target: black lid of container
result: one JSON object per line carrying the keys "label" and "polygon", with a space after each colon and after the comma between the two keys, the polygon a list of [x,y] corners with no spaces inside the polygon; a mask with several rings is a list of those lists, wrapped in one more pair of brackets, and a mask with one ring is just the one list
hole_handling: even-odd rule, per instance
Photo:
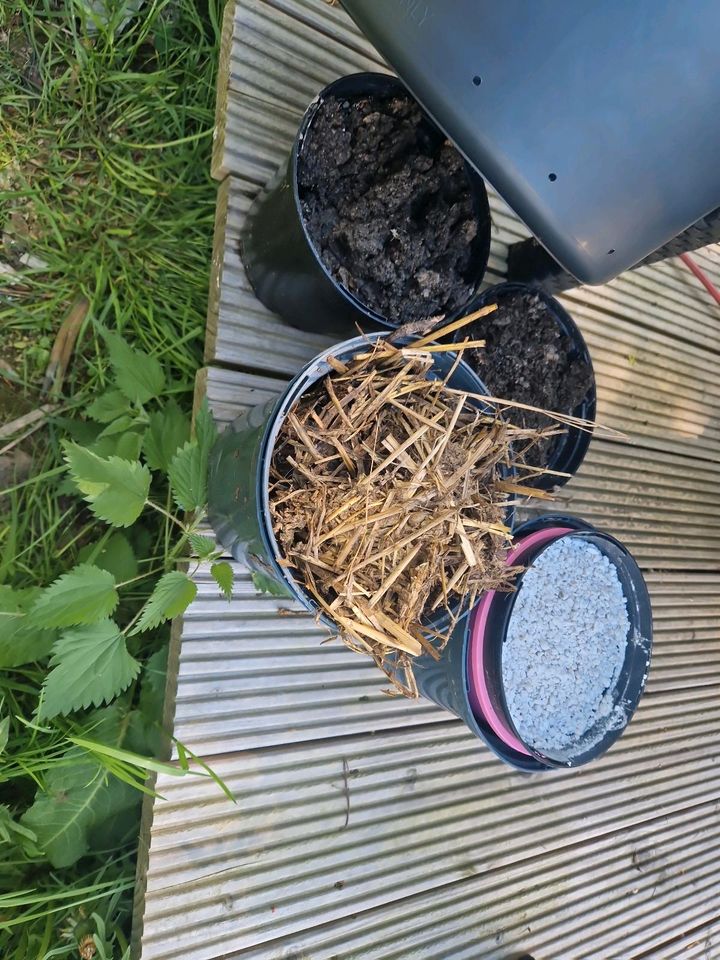
{"label": "black lid of container", "polygon": [[579,3],[575,0],[405,0],[341,0],[345,9],[398,73],[418,100],[483,176],[487,178],[557,260],[582,282],[602,283],[631,266],[720,205],[720,123],[716,122],[720,69],[716,40],[720,32],[720,4],[715,0],[696,0],[691,4],[665,0],[607,0],[603,3]]}

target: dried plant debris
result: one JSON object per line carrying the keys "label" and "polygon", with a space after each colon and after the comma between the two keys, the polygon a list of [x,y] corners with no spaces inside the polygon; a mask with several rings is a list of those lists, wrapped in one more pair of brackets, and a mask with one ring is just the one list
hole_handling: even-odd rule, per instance
{"label": "dried plant debris", "polygon": [[513,495],[536,493],[510,475],[513,442],[525,446],[542,434],[507,423],[497,409],[447,385],[457,360],[444,380],[428,379],[435,352],[459,348],[432,343],[429,336],[404,347],[393,346],[385,338],[375,341],[346,364],[333,359],[332,372],[301,398],[285,420],[272,459],[270,501],[274,531],[286,564],[322,610],[337,624],[347,645],[371,656],[401,693],[417,696],[411,658],[426,653],[438,658],[456,622],[452,614],[440,628],[431,624],[449,609],[456,609],[487,589],[510,589],[516,571],[504,562],[511,534],[504,521]]}

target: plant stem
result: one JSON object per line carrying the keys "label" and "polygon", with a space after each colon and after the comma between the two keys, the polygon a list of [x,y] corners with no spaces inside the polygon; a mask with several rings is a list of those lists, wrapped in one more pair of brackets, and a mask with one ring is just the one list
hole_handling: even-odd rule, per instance
{"label": "plant stem", "polygon": [[133,583],[144,579],[164,571],[165,567],[157,567],[153,569],[145,572],[127,580],[115,584],[116,589],[121,588]]}
{"label": "plant stem", "polygon": [[122,629],[121,633],[126,637],[128,633],[140,617],[142,613],[145,608],[146,604],[143,604],[136,613],[129,623]]}
{"label": "plant stem", "polygon": [[146,504],[154,509],[164,516],[173,523],[177,525],[185,533],[185,525],[161,506],[148,499],[146,500]]}

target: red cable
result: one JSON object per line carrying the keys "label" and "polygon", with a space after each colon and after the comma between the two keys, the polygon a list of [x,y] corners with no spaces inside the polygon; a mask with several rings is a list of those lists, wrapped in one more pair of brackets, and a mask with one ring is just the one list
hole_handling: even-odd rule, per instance
{"label": "red cable", "polygon": [[682,252],[679,257],[703,285],[718,304],[720,304],[720,292],[704,272],[688,254]]}

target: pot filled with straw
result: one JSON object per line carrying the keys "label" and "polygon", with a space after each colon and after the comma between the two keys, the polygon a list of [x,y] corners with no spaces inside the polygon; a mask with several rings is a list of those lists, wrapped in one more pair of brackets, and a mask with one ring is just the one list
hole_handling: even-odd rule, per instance
{"label": "pot filled with straw", "polygon": [[221,437],[211,459],[210,516],[222,544],[264,578],[265,585],[295,597],[356,651],[370,656],[399,692],[412,697],[419,694],[412,661],[422,654],[438,659],[457,622],[484,591],[510,589],[514,570],[504,562],[511,535],[513,505],[517,496],[534,495],[516,466],[514,449],[525,449],[543,433],[511,425],[487,397],[483,384],[462,359],[462,349],[482,346],[477,342],[454,344],[434,342],[475,319],[476,313],[427,336],[375,334],[349,340],[316,357],[273,401],[245,412]]}

